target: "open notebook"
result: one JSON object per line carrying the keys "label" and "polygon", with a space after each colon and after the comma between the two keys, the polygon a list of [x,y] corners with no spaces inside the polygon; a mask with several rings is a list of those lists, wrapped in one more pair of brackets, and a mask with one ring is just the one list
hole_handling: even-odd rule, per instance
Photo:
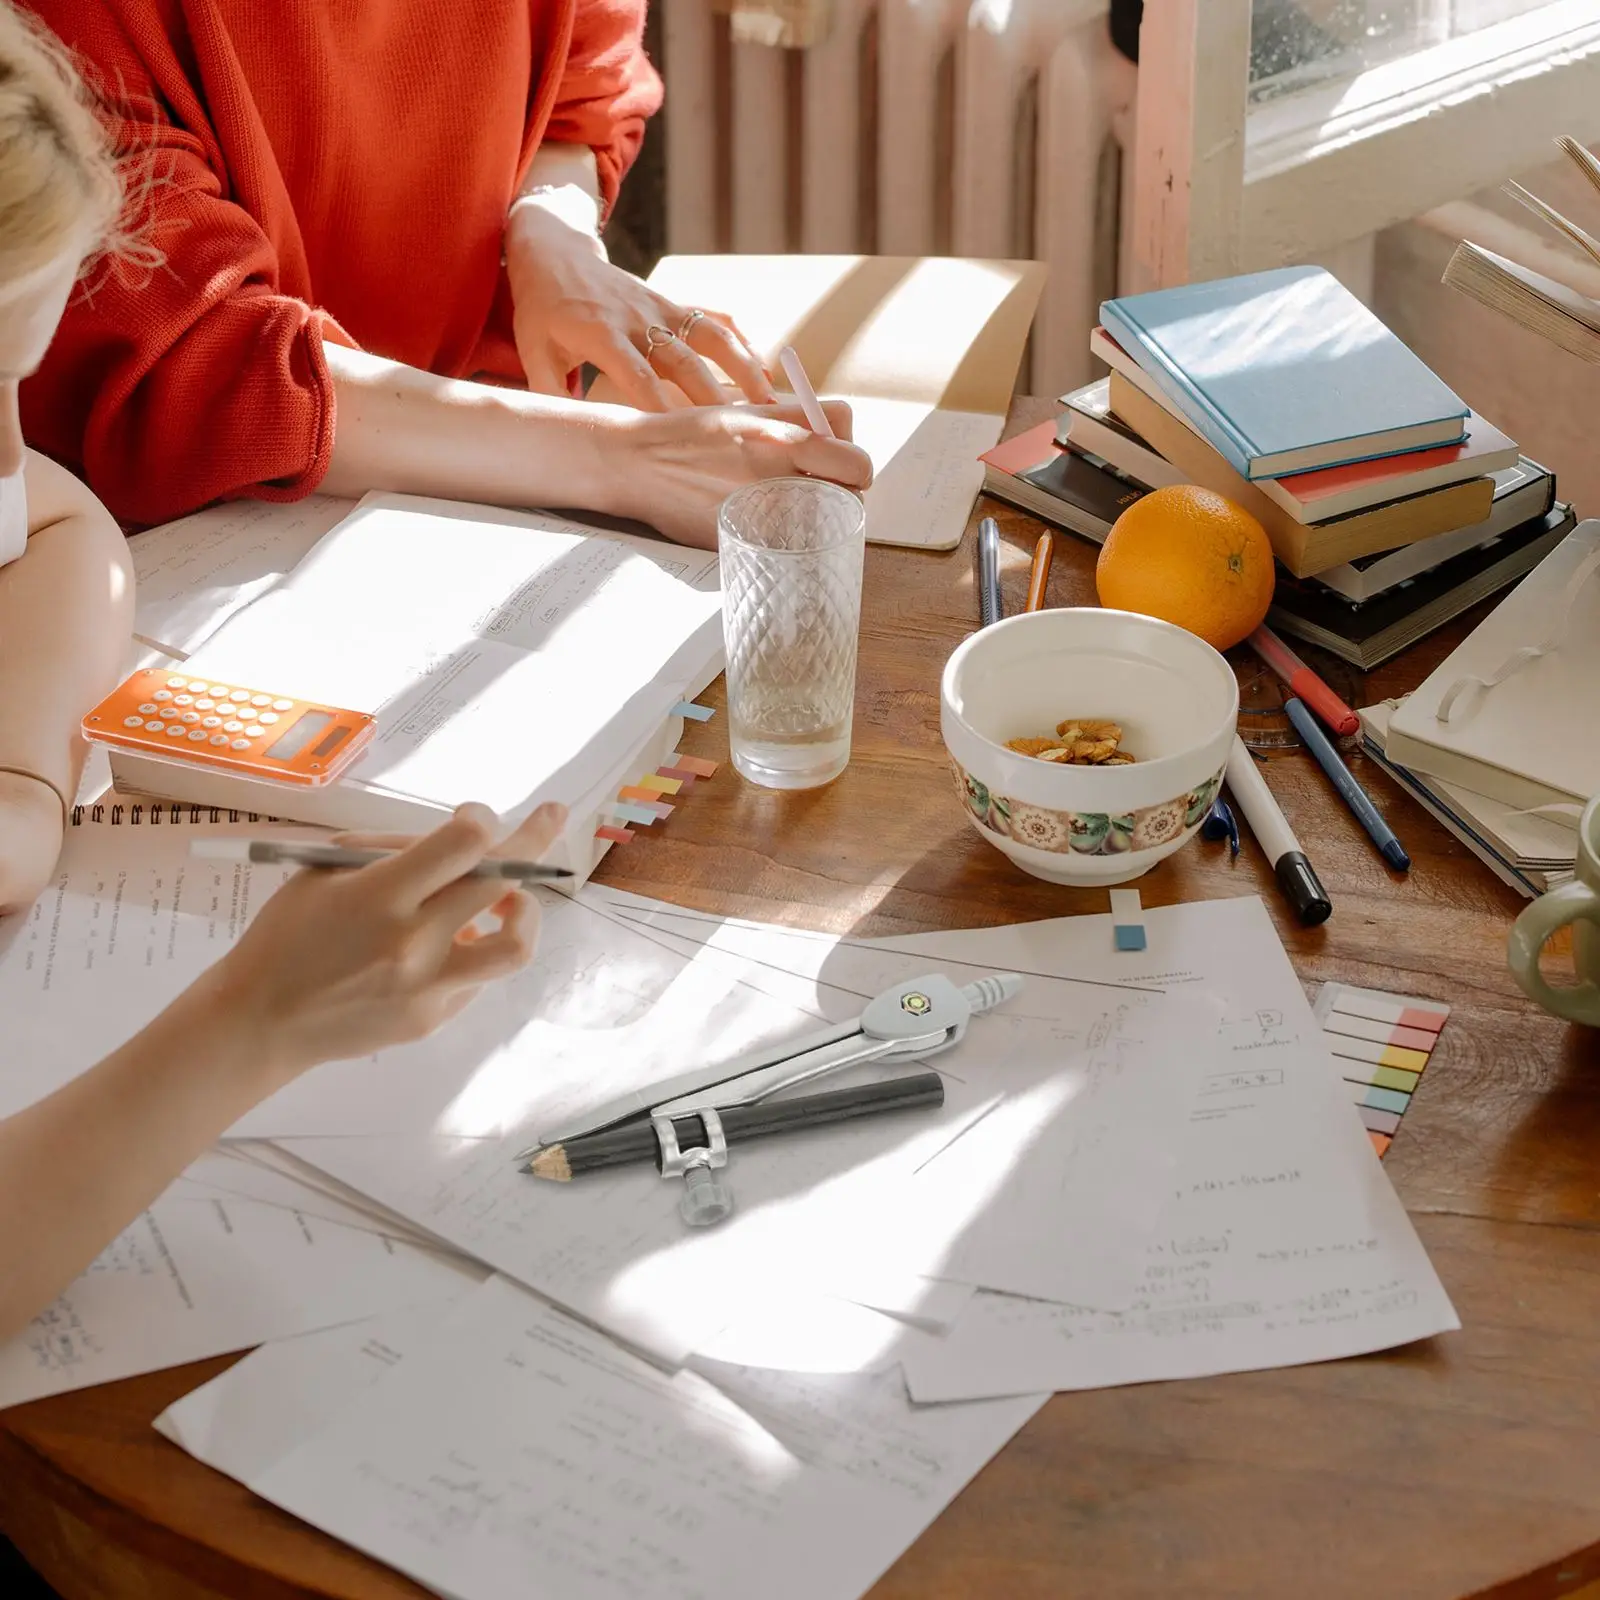
{"label": "open notebook", "polygon": [[[782,384],[776,353],[786,344],[795,347],[818,394],[850,401],[855,439],[873,459],[876,480],[865,496],[867,537],[870,542],[943,550],[959,543],[985,475],[979,457],[999,441],[1047,270],[1039,263],[953,258],[737,255],[668,257],[650,274],[650,285],[681,305],[709,307],[730,315]],[[596,383],[590,398],[608,398],[604,383]]]}
{"label": "open notebook", "polygon": [[[341,781],[321,790],[270,784],[118,750],[110,759],[117,790],[203,805],[256,811],[338,828],[411,830],[431,826],[450,808],[469,799],[482,801],[511,823],[548,798],[571,807],[568,833],[552,860],[585,877],[610,841],[625,836],[629,805],[618,792],[653,778],[674,753],[683,724],[677,712],[722,670],[722,632],[716,555],[626,533],[593,529],[547,513],[522,513],[396,495],[370,494],[339,521],[326,501],[282,519],[282,541],[265,537],[266,522],[247,516],[209,529],[210,543],[182,527],[135,539],[135,563],[169,576],[140,607],[139,636],[213,678],[374,713],[380,728],[372,746]],[[633,806],[662,817],[673,801],[660,793]],[[189,580],[177,581],[184,550],[190,551]],[[664,791],[677,792],[681,778],[659,780]]]}

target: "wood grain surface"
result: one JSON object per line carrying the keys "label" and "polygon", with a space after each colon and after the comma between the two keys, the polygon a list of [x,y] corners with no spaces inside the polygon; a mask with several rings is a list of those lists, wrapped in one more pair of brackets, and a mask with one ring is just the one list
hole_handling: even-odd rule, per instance
{"label": "wood grain surface", "polygon": [[[1146,905],[1261,892],[1308,990],[1329,977],[1438,998],[1455,1008],[1385,1163],[1461,1315],[1463,1331],[1400,1351],[1317,1367],[1056,1396],[872,1591],[877,1600],[1107,1600],[1143,1596],[1551,1600],[1600,1582],[1600,1035],[1546,1017],[1519,994],[1504,963],[1508,924],[1523,903],[1358,755],[1351,763],[1413,855],[1409,876],[1391,874],[1308,756],[1295,750],[1271,758],[1267,777],[1335,901],[1332,921],[1309,932],[1289,923],[1252,839],[1232,863],[1224,847],[1190,843],[1138,884]],[[601,880],[683,904],[863,937],[1105,911],[1104,892],[1050,886],[1023,876],[964,821],[937,729],[939,669],[976,620],[971,535],[950,555],[869,548],[853,761],[836,783],[806,795],[757,791],[727,766],[663,824],[609,855]],[[228,1365],[227,1357],[0,1412],[0,1525],[68,1600],[323,1597],[376,1600],[419,1594],[415,1586],[273,1509],[171,1446],[149,1428],[160,1409]],[[1352,704],[1405,691],[1435,665],[1473,617],[1366,678],[1314,655]],[[1006,609],[1021,609],[1037,523],[988,501],[1002,523]],[[1052,605],[1093,603],[1093,547],[1061,534],[1050,585]],[[721,717],[686,734],[689,753],[727,759]],[[1019,402],[1013,431],[1050,414],[1047,403]],[[1238,651],[1242,680],[1259,670]]]}

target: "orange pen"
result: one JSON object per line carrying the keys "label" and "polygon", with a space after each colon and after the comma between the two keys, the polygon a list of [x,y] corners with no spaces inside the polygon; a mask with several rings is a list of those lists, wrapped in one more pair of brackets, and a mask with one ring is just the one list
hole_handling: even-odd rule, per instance
{"label": "orange pen", "polygon": [[1033,555],[1025,610],[1031,612],[1044,608],[1047,585],[1053,559],[1054,534],[1046,529],[1039,537]]}

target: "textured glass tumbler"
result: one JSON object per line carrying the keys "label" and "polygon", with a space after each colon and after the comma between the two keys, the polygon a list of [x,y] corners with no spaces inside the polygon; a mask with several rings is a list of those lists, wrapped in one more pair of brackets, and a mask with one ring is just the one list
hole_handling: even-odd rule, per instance
{"label": "textured glass tumbler", "polygon": [[822,480],[794,477],[758,482],[736,491],[723,502],[718,518],[731,754],[736,768],[751,781],[770,788],[797,789],[826,784],[844,770],[850,750],[864,549],[864,506],[853,493]]}

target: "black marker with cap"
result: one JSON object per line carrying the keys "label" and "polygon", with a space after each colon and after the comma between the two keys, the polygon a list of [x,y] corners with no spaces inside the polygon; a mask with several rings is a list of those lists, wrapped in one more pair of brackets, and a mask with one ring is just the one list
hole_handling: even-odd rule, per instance
{"label": "black marker with cap", "polygon": [[1226,783],[1273,867],[1279,885],[1300,923],[1313,927],[1329,919],[1333,907],[1312,866],[1243,742],[1236,735],[1226,766]]}

